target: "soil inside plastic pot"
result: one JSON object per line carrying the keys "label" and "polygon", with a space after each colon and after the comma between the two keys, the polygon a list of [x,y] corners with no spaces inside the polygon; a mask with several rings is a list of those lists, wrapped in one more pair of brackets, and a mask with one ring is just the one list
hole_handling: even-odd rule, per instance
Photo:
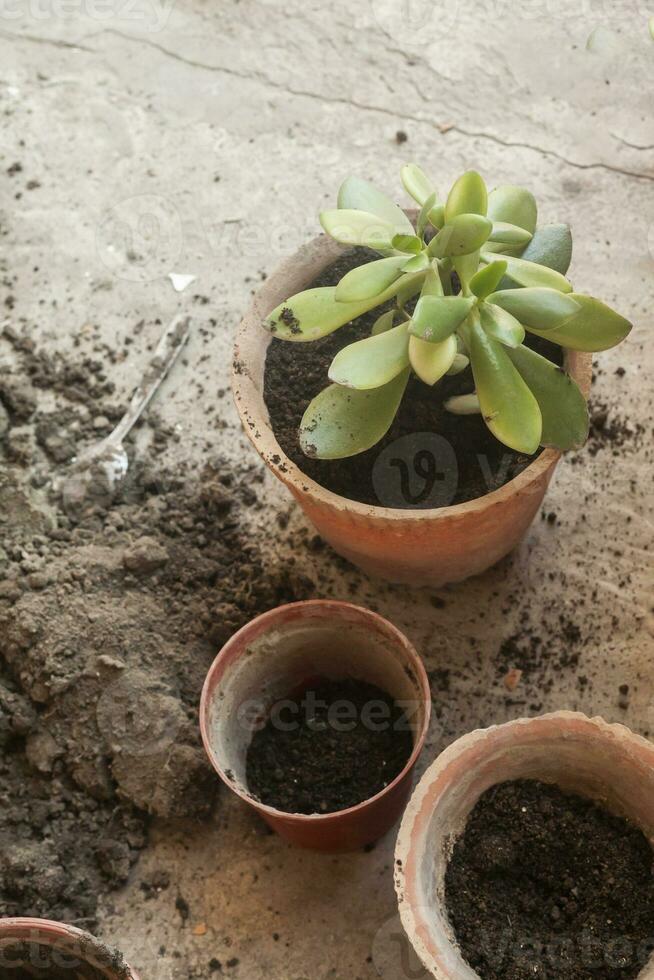
{"label": "soil inside plastic pot", "polygon": [[309,814],[334,812],[354,806],[380,793],[404,768],[413,750],[413,738],[405,712],[389,695],[376,686],[354,679],[332,681],[324,679],[299,694],[295,693],[274,706],[264,727],[255,733],[248,751],[246,773],[249,789],[261,802],[286,812]]}
{"label": "soil inside plastic pot", "polygon": [[465,959],[484,980],[524,980],[543,977],[567,980],[631,980],[641,971],[654,947],[654,854],[642,831],[587,799],[537,781],[523,780],[496,785],[486,792],[474,807],[463,833],[455,845],[445,878],[445,897],[448,914]]}
{"label": "soil inside plastic pot", "polygon": [[[373,324],[384,308],[380,306],[324,338],[311,343],[272,342],[268,348],[264,381],[264,395],[274,433],[285,454],[308,476],[327,489],[349,499],[374,505],[409,509],[447,506],[478,498],[512,480],[536,457],[517,453],[496,440],[479,415],[455,416],[444,409],[444,402],[452,396],[472,393],[474,385],[470,368],[456,376],[444,377],[433,389],[412,375],[396,418],[386,436],[374,448],[348,459],[327,461],[308,458],[299,447],[298,428],[307,405],[329,383],[328,368],[338,350],[369,335]],[[345,273],[376,255],[366,249],[356,249],[345,253],[306,287],[335,285]],[[525,343],[559,365],[563,362],[561,348],[528,334]]]}

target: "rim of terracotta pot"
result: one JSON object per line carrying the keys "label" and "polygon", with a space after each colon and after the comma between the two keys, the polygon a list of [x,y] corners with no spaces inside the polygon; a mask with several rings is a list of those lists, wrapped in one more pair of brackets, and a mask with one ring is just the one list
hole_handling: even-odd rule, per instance
{"label": "rim of terracotta pot", "polygon": [[[481,512],[509,499],[543,477],[562,455],[558,450],[546,448],[519,474],[501,487],[470,501],[433,509],[405,509],[366,504],[334,493],[309,477],[287,456],[275,437],[263,393],[263,373],[265,369],[265,352],[275,338],[263,328],[262,321],[280,302],[304,288],[325,267],[347,250],[324,233],[303,244],[293,255],[285,258],[259,289],[237,328],[232,373],[232,391],[244,431],[266,464],[282,482],[298,496],[310,495],[336,511],[345,511],[367,519],[386,520],[391,523],[451,518]],[[588,398],[592,375],[592,354],[574,351],[564,351],[564,365]],[[407,210],[408,217],[415,217],[416,211]]]}
{"label": "rim of terracotta pot", "polygon": [[[580,712],[562,710],[532,717],[526,717],[466,733],[443,751],[425,772],[415,788],[402,819],[395,852],[395,884],[402,924],[411,944],[425,968],[438,980],[478,980],[478,974],[464,961],[461,965],[461,953],[450,927],[444,930],[436,927],[420,898],[421,884],[421,855],[424,851],[424,827],[449,790],[467,780],[474,780],[474,774],[500,755],[514,732],[523,734],[522,744],[544,742],[555,735],[562,746],[576,738],[605,740],[608,745],[618,743],[641,777],[644,772],[654,773],[654,744],[620,723],[609,723],[599,716],[592,717]],[[603,802],[608,801],[598,793],[584,792],[581,785],[576,791],[574,772],[568,781],[561,779],[561,785],[573,792],[577,791]],[[639,973],[639,980],[654,980],[654,960]],[[654,848],[654,813],[649,828],[636,819]],[[448,833],[447,852],[463,827],[464,823],[454,834]],[[609,804],[609,808],[621,810],[630,819],[628,809]],[[432,901],[442,908],[442,894]],[[607,776],[605,784],[609,788],[612,780]],[[458,797],[465,791],[461,784]],[[585,775],[578,780],[583,785]]]}
{"label": "rim of terracotta pot", "polygon": [[[424,664],[411,642],[394,624],[379,614],[358,605],[338,600],[315,599],[281,605],[256,617],[235,633],[222,648],[213,662],[204,682],[200,705],[200,729],[205,750],[215,770],[227,787],[249,805],[273,818],[290,818],[302,824],[324,825],[357,812],[387,795],[401,782],[415,765],[424,746],[429,727],[431,712],[431,691]],[[223,665],[235,648],[245,647],[272,626],[290,610],[299,608],[332,611],[336,620],[340,611],[348,611],[369,620],[393,636],[409,655],[418,679],[424,704],[424,718],[420,731],[416,733],[413,750],[401,772],[377,794],[364,800],[352,807],[323,814],[304,814],[279,809],[263,803],[244,791],[229,778],[214,750],[209,727],[209,713],[213,677],[222,670]]]}
{"label": "rim of terracotta pot", "polygon": [[[26,941],[47,946],[54,946],[57,939],[87,947],[101,959],[109,953],[119,952],[89,933],[74,926],[53,920],[28,917],[8,917],[0,919],[0,944],[4,945],[6,940]],[[96,963],[87,963],[92,967],[103,972],[108,980],[140,980],[140,975],[123,959],[120,973],[110,966],[103,966]]]}

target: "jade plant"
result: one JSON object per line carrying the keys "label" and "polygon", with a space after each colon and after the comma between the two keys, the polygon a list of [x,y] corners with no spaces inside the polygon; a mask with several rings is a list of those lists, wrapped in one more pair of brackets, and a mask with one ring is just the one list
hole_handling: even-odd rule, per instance
{"label": "jade plant", "polygon": [[473,170],[461,175],[442,202],[425,172],[413,163],[402,168],[402,185],[420,208],[415,226],[403,210],[366,180],[349,176],[339,190],[337,208],[320,213],[322,228],[341,245],[367,247],[380,255],[349,271],[336,286],[309,289],[290,297],[269,315],[264,324],[275,337],[290,342],[309,342],[322,338],[371,310],[382,307],[369,336],[341,348],[329,367],[330,384],[311,401],[300,423],[300,444],[307,455],[325,459],[350,457],[373,447],[387,433],[397,412],[412,372],[426,385],[434,386],[444,375],[471,370],[471,393],[446,400],[445,409],[458,414],[480,413],[493,435],[510,449],[533,455],[540,445],[565,450],[581,446],[588,435],[587,402],[575,381],[560,367],[525,344],[526,331],[568,350],[595,352],[615,346],[629,333],[630,323],[599,300],[576,292],[566,276],[572,253],[571,229],[563,223],[537,227],[537,206],[533,195],[522,187],[503,185],[488,193],[483,178]]}

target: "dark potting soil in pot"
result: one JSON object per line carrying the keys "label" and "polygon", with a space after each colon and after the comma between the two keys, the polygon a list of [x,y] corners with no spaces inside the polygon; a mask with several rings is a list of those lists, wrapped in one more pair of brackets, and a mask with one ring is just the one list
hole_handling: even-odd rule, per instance
{"label": "dark potting soil in pot", "polygon": [[253,795],[262,802],[285,812],[310,814],[335,812],[357,805],[381,792],[404,768],[413,750],[413,739],[405,713],[388,694],[375,686],[355,679],[333,681],[324,679],[299,695],[292,695],[272,711],[265,726],[255,733],[248,751],[246,773],[248,786]]}
{"label": "dark potting soil in pot", "polygon": [[[80,962],[76,964],[76,956],[85,954],[67,953],[63,950],[36,943],[20,942],[15,945],[3,948],[2,962],[0,966],[0,980],[105,980],[107,974],[94,966]],[[129,970],[120,954],[103,947],[100,951],[101,960],[118,980],[126,980],[130,975]]]}
{"label": "dark potting soil in pot", "polygon": [[106,980],[106,974],[100,972],[92,967],[86,966],[81,966],[74,968],[50,966],[41,967],[20,965],[15,968],[13,967],[0,966],[0,980]]}
{"label": "dark potting soil in pot", "polygon": [[501,783],[484,793],[473,810],[462,835],[457,841],[445,876],[445,899],[448,913],[464,957],[483,980],[559,980],[631,980],[641,971],[654,947],[654,885],[652,849],[642,831],[588,799],[561,791],[558,787],[530,780]]}
{"label": "dark potting soil in pot", "polygon": [[[301,450],[298,439],[299,423],[310,400],[329,384],[328,368],[338,350],[369,335],[374,322],[388,304],[364,315],[325,338],[311,343],[271,342],[267,353],[264,382],[264,395],[274,433],[283,451],[305,474],[324,487],[351,500],[381,506],[424,509],[465,502],[485,495],[517,476],[535,458],[509,449],[493,437],[479,415],[457,417],[444,409],[444,402],[452,396],[471,393],[474,385],[470,368],[455,376],[445,377],[432,388],[412,375],[396,418],[386,436],[372,449],[348,459],[328,461],[308,458]],[[367,249],[352,249],[328,267],[306,288],[336,284],[347,271],[377,256]],[[561,365],[561,348],[528,334],[526,344]]]}

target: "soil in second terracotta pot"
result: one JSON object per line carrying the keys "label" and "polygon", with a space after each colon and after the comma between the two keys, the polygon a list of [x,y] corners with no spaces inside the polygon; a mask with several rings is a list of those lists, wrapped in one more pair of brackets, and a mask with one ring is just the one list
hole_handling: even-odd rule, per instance
{"label": "soil in second terracotta pot", "polygon": [[[308,458],[301,450],[298,438],[299,423],[309,402],[329,384],[328,369],[335,354],[348,344],[369,336],[373,323],[389,304],[364,315],[325,338],[309,343],[274,341],[268,347],[264,379],[264,395],[274,433],[283,451],[305,474],[324,487],[349,499],[378,506],[412,509],[440,507],[472,500],[504,485],[520,473],[535,457],[509,450],[492,435],[479,415],[461,416],[451,414],[443,407],[447,398],[472,392],[474,385],[470,368],[455,376],[445,377],[431,388],[412,374],[399,410],[389,432],[374,448],[350,458],[329,461]],[[353,249],[331,264],[308,287],[334,285],[349,270],[378,256],[366,249]],[[561,348],[528,334],[524,343],[558,364],[562,363]]]}
{"label": "soil in second terracotta pot", "polygon": [[354,806],[380,793],[404,768],[413,749],[413,739],[405,713],[388,694],[375,686],[355,679],[333,681],[326,679],[274,706],[264,727],[255,733],[248,751],[246,773],[248,786],[253,795],[262,802],[285,812],[309,814],[334,812]]}
{"label": "soil in second terracotta pot", "polygon": [[481,796],[453,850],[445,880],[445,897],[448,914],[464,957],[483,980],[559,980],[631,980],[641,971],[654,947],[654,854],[643,832],[589,800],[533,780],[500,783]]}

